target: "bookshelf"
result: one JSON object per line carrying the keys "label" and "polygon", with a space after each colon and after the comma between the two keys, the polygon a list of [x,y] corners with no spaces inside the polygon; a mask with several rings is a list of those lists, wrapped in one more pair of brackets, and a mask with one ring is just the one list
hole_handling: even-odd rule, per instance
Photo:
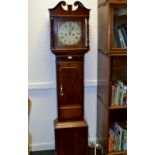
{"label": "bookshelf", "polygon": [[97,100],[97,137],[98,141],[103,147],[105,154],[110,155],[126,155],[127,153],[127,92],[127,0],[98,0],[98,77]]}

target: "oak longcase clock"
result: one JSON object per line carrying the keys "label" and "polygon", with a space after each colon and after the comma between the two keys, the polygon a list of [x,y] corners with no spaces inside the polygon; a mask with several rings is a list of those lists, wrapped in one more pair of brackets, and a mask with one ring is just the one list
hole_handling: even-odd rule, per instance
{"label": "oak longcase clock", "polygon": [[50,17],[50,46],[52,53],[54,53],[56,57],[57,94],[57,102],[58,118],[54,121],[55,129],[56,151],[57,155],[87,155],[87,146],[88,142],[87,129],[87,124],[84,118],[84,54],[89,51],[89,9],[85,8],[81,2],[77,1],[74,4],[74,10],[71,5],[66,5],[66,1],[61,1],[53,9],[49,9]]}

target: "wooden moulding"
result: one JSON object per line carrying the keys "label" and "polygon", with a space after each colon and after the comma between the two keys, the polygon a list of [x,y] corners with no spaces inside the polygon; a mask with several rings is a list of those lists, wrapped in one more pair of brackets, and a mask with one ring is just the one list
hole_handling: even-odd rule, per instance
{"label": "wooden moulding", "polygon": [[63,10],[65,9],[61,6],[66,6],[66,2],[64,1],[62,1],[58,3],[54,8],[50,9],[49,8],[50,13],[50,17],[60,16],[61,18],[61,16],[66,17],[66,16],[69,17],[67,16],[71,17],[72,16],[77,17],[81,16],[79,17],[84,16],[84,17],[88,16],[89,18],[89,13],[90,9],[88,9],[83,6],[81,2],[77,1],[74,3],[74,6],[77,6],[77,9],[76,10],[72,10],[72,5],[67,5],[68,9],[67,7],[67,10]]}
{"label": "wooden moulding", "polygon": [[74,121],[62,122],[58,122],[58,121],[56,118],[54,121],[54,125],[55,129],[69,128],[85,127],[87,127],[87,124],[85,120],[79,121]]}

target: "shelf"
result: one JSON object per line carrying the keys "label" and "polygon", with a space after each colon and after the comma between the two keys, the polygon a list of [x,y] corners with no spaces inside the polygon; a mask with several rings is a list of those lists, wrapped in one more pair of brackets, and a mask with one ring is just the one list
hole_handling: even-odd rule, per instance
{"label": "shelf", "polygon": [[118,110],[121,109],[119,110],[123,109],[127,109],[127,105],[121,105],[117,106],[111,106],[107,109],[112,110]]}
{"label": "shelf", "polygon": [[127,153],[127,151],[122,151],[118,152],[110,152],[106,155],[126,155]]}
{"label": "shelf", "polygon": [[111,51],[106,52],[101,49],[98,49],[98,51],[105,55],[110,56],[127,56],[127,49],[118,48],[114,48],[110,50]]}
{"label": "shelf", "polygon": [[110,50],[109,53],[111,56],[127,56],[127,49],[121,48],[114,48]]}

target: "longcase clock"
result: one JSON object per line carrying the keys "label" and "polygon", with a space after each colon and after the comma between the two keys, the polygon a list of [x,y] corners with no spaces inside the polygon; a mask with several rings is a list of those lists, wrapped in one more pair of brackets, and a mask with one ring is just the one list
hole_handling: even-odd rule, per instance
{"label": "longcase clock", "polygon": [[49,9],[50,17],[50,26],[51,30],[50,34],[51,38],[50,41],[50,46],[52,53],[54,53],[56,57],[56,65],[57,87],[57,104],[58,118],[54,121],[55,133],[56,155],[87,155],[88,137],[88,127],[86,122],[84,119],[84,54],[89,51],[89,9],[85,8],[81,2],[77,1],[74,3],[75,9],[73,10],[71,5],[66,6],[66,2],[61,1],[53,9]]}

